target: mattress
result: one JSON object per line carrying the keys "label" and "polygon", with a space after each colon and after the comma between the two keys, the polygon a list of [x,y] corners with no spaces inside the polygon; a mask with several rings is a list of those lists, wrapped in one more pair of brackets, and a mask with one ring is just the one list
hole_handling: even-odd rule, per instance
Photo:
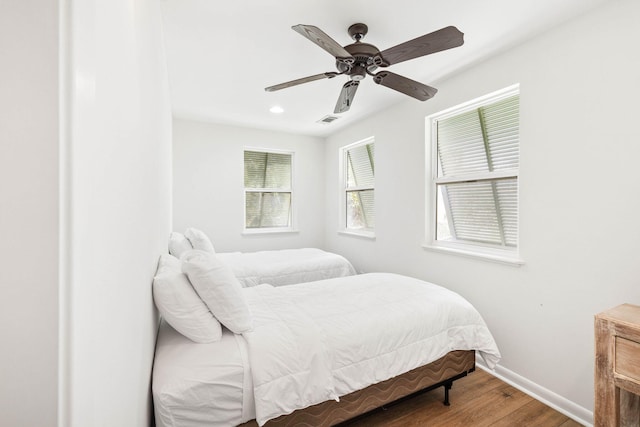
{"label": "mattress", "polygon": [[459,295],[439,286],[405,276],[385,273],[371,273],[288,286],[276,287],[264,284],[243,290],[254,321],[254,329],[240,337],[225,330],[221,342],[196,345],[164,324],[158,338],[153,377],[153,392],[157,426],[162,427],[181,427],[237,425],[253,418],[261,425],[268,420],[323,401],[334,399],[433,362],[452,350],[476,350],[492,368],[501,356],[488,328],[475,308]]}
{"label": "mattress", "polygon": [[338,277],[343,277],[357,274],[351,263],[342,256],[315,248],[303,248],[301,249],[293,249],[251,252],[216,253],[217,257],[229,266],[244,287],[250,287],[265,283],[278,286],[308,282]]}

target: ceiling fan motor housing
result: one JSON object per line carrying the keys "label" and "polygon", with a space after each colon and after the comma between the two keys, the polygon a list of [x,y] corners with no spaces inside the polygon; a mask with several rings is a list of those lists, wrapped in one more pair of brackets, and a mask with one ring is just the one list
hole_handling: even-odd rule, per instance
{"label": "ceiling fan motor housing", "polygon": [[381,56],[378,48],[370,44],[357,41],[357,42],[343,47],[344,49],[351,54],[354,59],[352,64],[346,63],[338,59],[336,62],[336,66],[339,72],[351,76],[352,80],[361,80],[367,75],[365,74],[374,72],[378,66],[384,66],[384,62]]}

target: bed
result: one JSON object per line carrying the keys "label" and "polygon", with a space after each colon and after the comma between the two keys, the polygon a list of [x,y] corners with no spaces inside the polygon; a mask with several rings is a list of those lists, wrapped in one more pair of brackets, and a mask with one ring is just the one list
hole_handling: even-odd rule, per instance
{"label": "bed", "polygon": [[287,285],[353,275],[356,274],[356,270],[347,259],[337,254],[328,252],[315,248],[303,248],[299,249],[271,250],[270,251],[218,253],[217,257],[228,265],[233,271],[235,275],[244,287],[250,287],[265,283],[275,286]]}
{"label": "bed", "polygon": [[275,286],[287,285],[353,275],[356,274],[356,270],[348,260],[340,255],[315,248],[288,249],[251,252],[229,252],[217,253],[209,237],[201,230],[194,228],[188,228],[184,234],[172,231],[169,241],[169,253],[179,259],[185,252],[194,249],[215,254],[220,260],[230,267],[243,287],[250,287],[265,283]]}
{"label": "bed", "polygon": [[158,338],[153,375],[153,395],[157,427],[184,427],[249,425],[333,425],[417,390],[437,385],[450,386],[452,381],[474,369],[474,352],[480,353],[489,367],[496,365],[500,355],[492,336],[478,312],[462,297],[439,286],[405,276],[385,273],[371,273],[286,286],[275,287],[265,284],[242,289],[253,318],[253,329],[240,335],[223,328],[222,340],[207,344],[195,344],[163,323]]}

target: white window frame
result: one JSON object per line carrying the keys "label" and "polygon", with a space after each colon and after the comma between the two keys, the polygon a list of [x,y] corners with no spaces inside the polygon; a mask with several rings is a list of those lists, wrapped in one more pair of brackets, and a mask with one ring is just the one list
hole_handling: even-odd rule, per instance
{"label": "white window frame", "polygon": [[[375,229],[357,229],[347,228],[346,215],[347,217],[347,205],[346,203],[347,191],[373,190],[375,195],[375,181],[373,187],[368,186],[350,187],[347,186],[347,176],[348,172],[347,165],[347,154],[348,150],[361,146],[373,143],[375,144],[375,138],[371,136],[348,145],[339,148],[339,174],[340,178],[339,187],[339,228],[338,233],[341,234],[371,239],[375,239]],[[374,216],[375,214],[375,202],[374,200]],[[374,169],[375,167],[375,158],[374,160]]]}
{"label": "white window frame", "polygon": [[[426,137],[425,148],[426,159],[425,164],[430,166],[426,168],[427,193],[425,198],[426,202],[426,242],[422,245],[425,249],[488,260],[518,266],[524,264],[524,260],[520,256],[520,245],[519,240],[515,248],[500,248],[487,244],[467,242],[460,242],[437,240],[437,185],[449,182],[458,182],[456,177],[438,177],[437,121],[461,114],[501,100],[519,94],[519,85],[515,84],[506,88],[453,107],[426,117],[425,121]],[[519,187],[519,169],[497,171],[490,174],[478,174],[475,179],[501,178],[512,177],[518,178]],[[518,223],[520,218],[520,212],[518,212]],[[520,233],[518,224],[518,238]],[[519,190],[517,199],[520,199]]]}
{"label": "white window frame", "polygon": [[[243,215],[242,219],[243,235],[269,234],[286,233],[297,233],[297,213],[295,191],[295,152],[290,150],[252,147],[243,147],[242,154],[243,164]],[[247,151],[278,154],[285,154],[291,156],[291,183],[289,189],[265,188],[250,188],[244,186],[244,153]],[[246,228],[246,195],[250,192],[273,193],[279,192],[286,193],[290,193],[291,206],[290,211],[289,227],[275,227],[253,228]]]}

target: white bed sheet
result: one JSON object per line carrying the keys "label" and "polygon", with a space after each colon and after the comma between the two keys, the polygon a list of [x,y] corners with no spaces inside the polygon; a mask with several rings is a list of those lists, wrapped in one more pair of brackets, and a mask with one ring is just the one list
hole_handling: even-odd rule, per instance
{"label": "white bed sheet", "polygon": [[255,418],[255,405],[253,401],[253,389],[247,354],[246,342],[241,335],[236,335],[224,328],[221,341],[207,344],[196,343],[183,336],[163,321],[158,336],[154,364],[152,386],[156,427],[223,427],[234,426]]}
{"label": "white bed sheet", "polygon": [[300,249],[292,249],[250,252],[216,253],[217,257],[229,266],[244,287],[250,287],[265,283],[278,286],[308,282],[338,277],[350,276],[356,274],[355,269],[349,261],[340,255],[315,248],[304,248]]}

